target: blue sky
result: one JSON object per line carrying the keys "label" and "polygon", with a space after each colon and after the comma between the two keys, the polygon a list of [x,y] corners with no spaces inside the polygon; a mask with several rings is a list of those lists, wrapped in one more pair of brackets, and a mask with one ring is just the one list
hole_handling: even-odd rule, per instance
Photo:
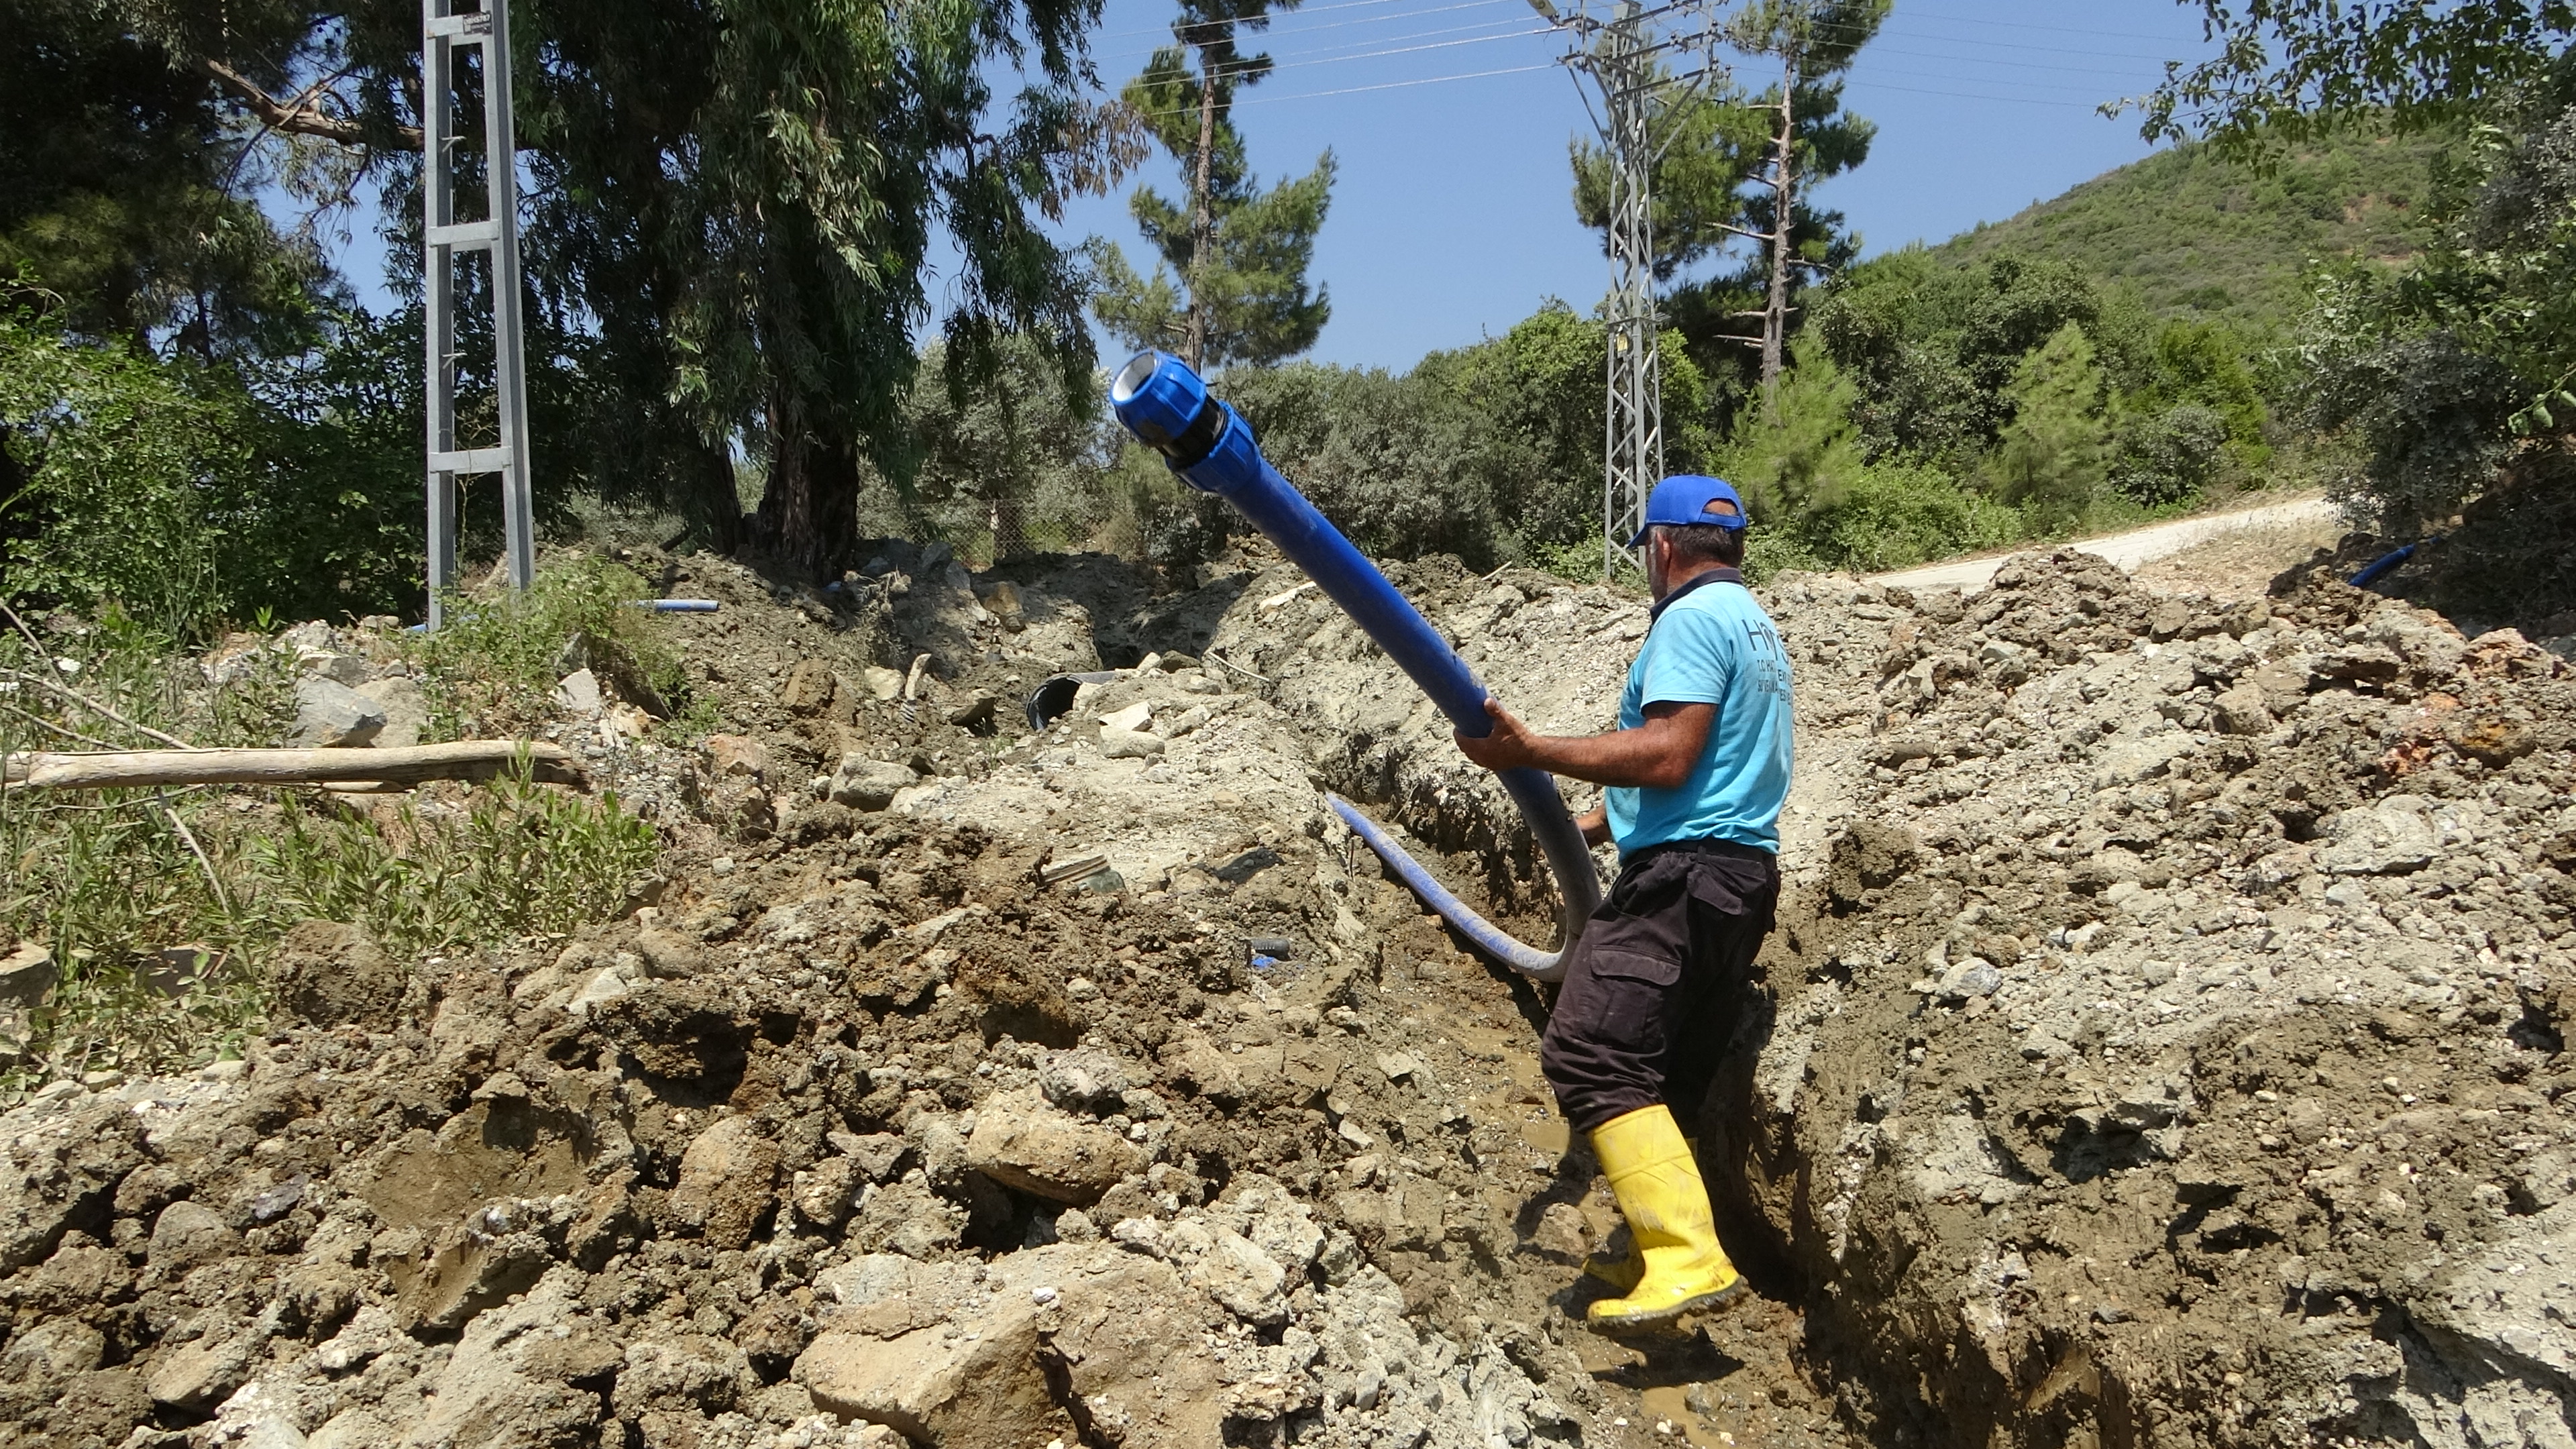
{"label": "blue sky", "polygon": [[[1329,147],[1340,161],[1339,180],[1312,274],[1329,286],[1334,312],[1312,356],[1323,361],[1404,369],[1426,352],[1501,333],[1551,295],[1588,310],[1607,285],[1598,235],[1576,225],[1569,200],[1568,141],[1591,128],[1575,85],[1553,60],[1564,48],[1521,0],[1310,0],[1260,39],[1279,67],[1236,111],[1256,169],[1266,181],[1305,171]],[[1881,127],[1869,163],[1821,188],[1821,200],[1845,212],[1873,253],[1995,221],[2148,152],[2133,118],[2102,119],[2098,102],[2145,91],[2162,75],[2162,61],[2204,54],[2196,11],[2161,0],[1897,0],[1893,16],[1852,72],[1846,105]],[[1166,35],[1172,0],[1110,0],[1096,50],[1105,83],[1121,82]],[[1121,199],[1087,200],[1068,211],[1068,231],[1117,239],[1141,267],[1148,256]],[[1136,178],[1175,193],[1179,172],[1159,156]]]}
{"label": "blue sky", "polygon": [[[1566,146],[1590,128],[1577,88],[1555,60],[1565,47],[1520,0],[1311,0],[1258,39],[1279,67],[1239,103],[1236,119],[1263,180],[1304,172],[1329,148],[1341,170],[1312,274],[1329,288],[1334,312],[1312,356],[1324,362],[1406,369],[1425,353],[1501,333],[1553,295],[1588,310],[1607,284],[1599,238],[1573,220]],[[2173,0],[1897,0],[1893,16],[1851,73],[1846,105],[1881,128],[1868,164],[1823,186],[1820,199],[1844,212],[1872,254],[1999,219],[2148,152],[2133,117],[2103,119],[2093,107],[2152,87],[2166,61],[2205,54],[2196,13]],[[1094,50],[1103,84],[1114,91],[1167,36],[1174,0],[1109,0]],[[1070,241],[1097,233],[1119,242],[1142,270],[1151,262],[1122,197],[1077,199],[1062,228]],[[380,304],[381,248],[364,236],[348,249],[343,265]],[[1129,182],[1178,191],[1178,167],[1158,154]]]}

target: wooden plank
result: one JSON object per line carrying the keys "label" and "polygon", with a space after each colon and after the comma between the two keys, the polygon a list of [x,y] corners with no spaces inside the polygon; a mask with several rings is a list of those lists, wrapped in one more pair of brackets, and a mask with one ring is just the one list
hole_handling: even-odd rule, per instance
{"label": "wooden plank", "polygon": [[229,749],[76,753],[24,752],[7,757],[5,774],[11,788],[97,788],[232,784],[290,785],[347,782],[411,783],[440,778],[486,779],[508,770],[522,754],[529,760],[533,778],[551,783],[586,784],[586,778],[568,750],[552,743],[497,740],[393,748]]}

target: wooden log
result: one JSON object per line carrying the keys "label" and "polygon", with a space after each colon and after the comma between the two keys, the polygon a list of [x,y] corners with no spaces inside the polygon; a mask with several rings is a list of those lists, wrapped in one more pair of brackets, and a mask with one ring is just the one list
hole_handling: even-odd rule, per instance
{"label": "wooden log", "polygon": [[587,779],[566,748],[552,743],[496,740],[394,748],[232,749],[74,753],[23,752],[6,757],[8,788],[97,788],[237,784],[287,785],[350,782],[414,783],[441,778],[487,779],[509,770],[524,755],[535,780],[582,785]]}

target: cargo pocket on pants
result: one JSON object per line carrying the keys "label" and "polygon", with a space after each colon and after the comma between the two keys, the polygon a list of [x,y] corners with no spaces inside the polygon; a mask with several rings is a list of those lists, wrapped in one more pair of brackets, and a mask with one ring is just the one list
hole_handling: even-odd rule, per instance
{"label": "cargo pocket on pants", "polygon": [[1569,1027],[1578,1037],[1611,1048],[1624,1057],[1650,1061],[1661,1054],[1665,1046],[1665,1024],[1671,995],[1678,986],[1682,964],[1678,958],[1611,949],[1591,952],[1588,978]]}

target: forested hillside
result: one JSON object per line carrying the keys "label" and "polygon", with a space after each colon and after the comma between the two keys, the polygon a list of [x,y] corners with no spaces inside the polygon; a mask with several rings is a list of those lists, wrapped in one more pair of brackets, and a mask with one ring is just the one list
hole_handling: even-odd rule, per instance
{"label": "forested hillside", "polygon": [[2356,129],[2299,143],[2259,166],[2203,143],[2186,143],[2093,179],[1996,224],[1984,225],[1929,249],[1936,259],[1966,265],[2005,255],[2069,262],[2093,277],[2125,287],[2152,314],[2218,319],[2266,330],[2296,315],[2310,300],[2302,277],[2311,262],[2353,259],[2400,263],[2420,252],[2436,226],[2430,208],[2445,135],[2417,134],[2398,138]]}

